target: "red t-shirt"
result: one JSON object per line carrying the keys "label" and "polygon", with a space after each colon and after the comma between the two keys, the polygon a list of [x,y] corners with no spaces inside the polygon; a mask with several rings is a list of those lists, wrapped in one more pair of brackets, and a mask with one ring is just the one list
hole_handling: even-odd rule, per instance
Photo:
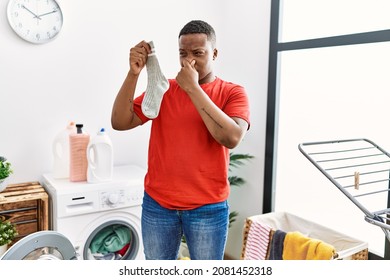
{"label": "red t-shirt", "polygon": [[[229,194],[228,170],[229,164],[229,149],[221,145],[212,137],[192,102],[186,92],[182,90],[175,80],[169,80],[170,86],[168,90],[164,95],[158,117],[153,120],[150,135],[148,155],[148,169],[145,179],[145,191],[162,206],[171,209],[193,209],[206,204],[221,202],[227,199]],[[213,82],[200,85],[207,94],[211,100],[229,116],[243,119],[249,123],[249,103],[244,87],[216,78]],[[143,123],[149,120],[142,112],[141,105],[144,93],[134,100],[134,110]]]}

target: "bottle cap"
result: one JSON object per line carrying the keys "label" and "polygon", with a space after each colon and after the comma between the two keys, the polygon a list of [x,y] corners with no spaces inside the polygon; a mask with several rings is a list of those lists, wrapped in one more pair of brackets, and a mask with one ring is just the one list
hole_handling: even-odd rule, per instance
{"label": "bottle cap", "polygon": [[83,133],[82,132],[83,124],[76,124],[77,132],[79,134]]}

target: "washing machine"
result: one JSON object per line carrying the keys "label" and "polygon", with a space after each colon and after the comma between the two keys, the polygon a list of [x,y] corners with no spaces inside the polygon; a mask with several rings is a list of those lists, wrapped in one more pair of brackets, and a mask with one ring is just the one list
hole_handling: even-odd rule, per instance
{"label": "washing machine", "polygon": [[71,182],[67,179],[56,179],[50,174],[43,174],[42,184],[50,196],[51,219],[50,229],[65,236],[72,243],[78,260],[96,259],[109,260],[117,259],[134,260],[144,260],[141,229],[141,220],[142,202],[144,190],[144,178],[146,170],[138,166],[132,165],[114,166],[112,181],[97,183],[79,182]]}

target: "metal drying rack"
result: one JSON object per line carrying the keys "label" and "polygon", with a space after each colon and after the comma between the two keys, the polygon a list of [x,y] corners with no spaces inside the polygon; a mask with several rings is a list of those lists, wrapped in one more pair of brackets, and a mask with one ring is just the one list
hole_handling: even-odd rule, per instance
{"label": "metal drying rack", "polygon": [[[385,234],[387,240],[390,241],[390,154],[370,140],[366,139],[351,139],[347,140],[342,140],[302,143],[298,147],[304,156],[316,167],[344,194],[365,214],[366,221],[381,228]],[[375,195],[381,200],[385,199],[386,208],[382,209],[370,209],[367,206],[368,202],[376,201]]]}

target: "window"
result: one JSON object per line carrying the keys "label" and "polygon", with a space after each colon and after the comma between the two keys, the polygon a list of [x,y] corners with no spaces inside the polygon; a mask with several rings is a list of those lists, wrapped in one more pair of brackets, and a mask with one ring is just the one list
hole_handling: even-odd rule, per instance
{"label": "window", "polygon": [[[267,138],[264,212],[275,211],[284,211],[291,212],[369,243],[370,252],[378,256],[387,258],[386,239],[382,230],[377,226],[371,225],[364,220],[364,214],[346,197],[299,152],[298,143],[307,142],[359,138],[368,138],[390,152],[390,135],[388,131],[390,116],[390,83],[388,77],[390,70],[390,29],[390,18],[384,14],[390,9],[390,1],[316,0],[291,0],[281,3],[273,0],[272,13],[270,67],[267,130]],[[281,43],[274,38],[281,38]]]}
{"label": "window", "polygon": [[281,38],[281,42],[285,42],[319,38],[366,32],[377,30],[384,30],[390,28],[390,19],[388,12],[390,9],[390,2],[386,0],[308,0],[290,0],[286,1],[281,1]]}

